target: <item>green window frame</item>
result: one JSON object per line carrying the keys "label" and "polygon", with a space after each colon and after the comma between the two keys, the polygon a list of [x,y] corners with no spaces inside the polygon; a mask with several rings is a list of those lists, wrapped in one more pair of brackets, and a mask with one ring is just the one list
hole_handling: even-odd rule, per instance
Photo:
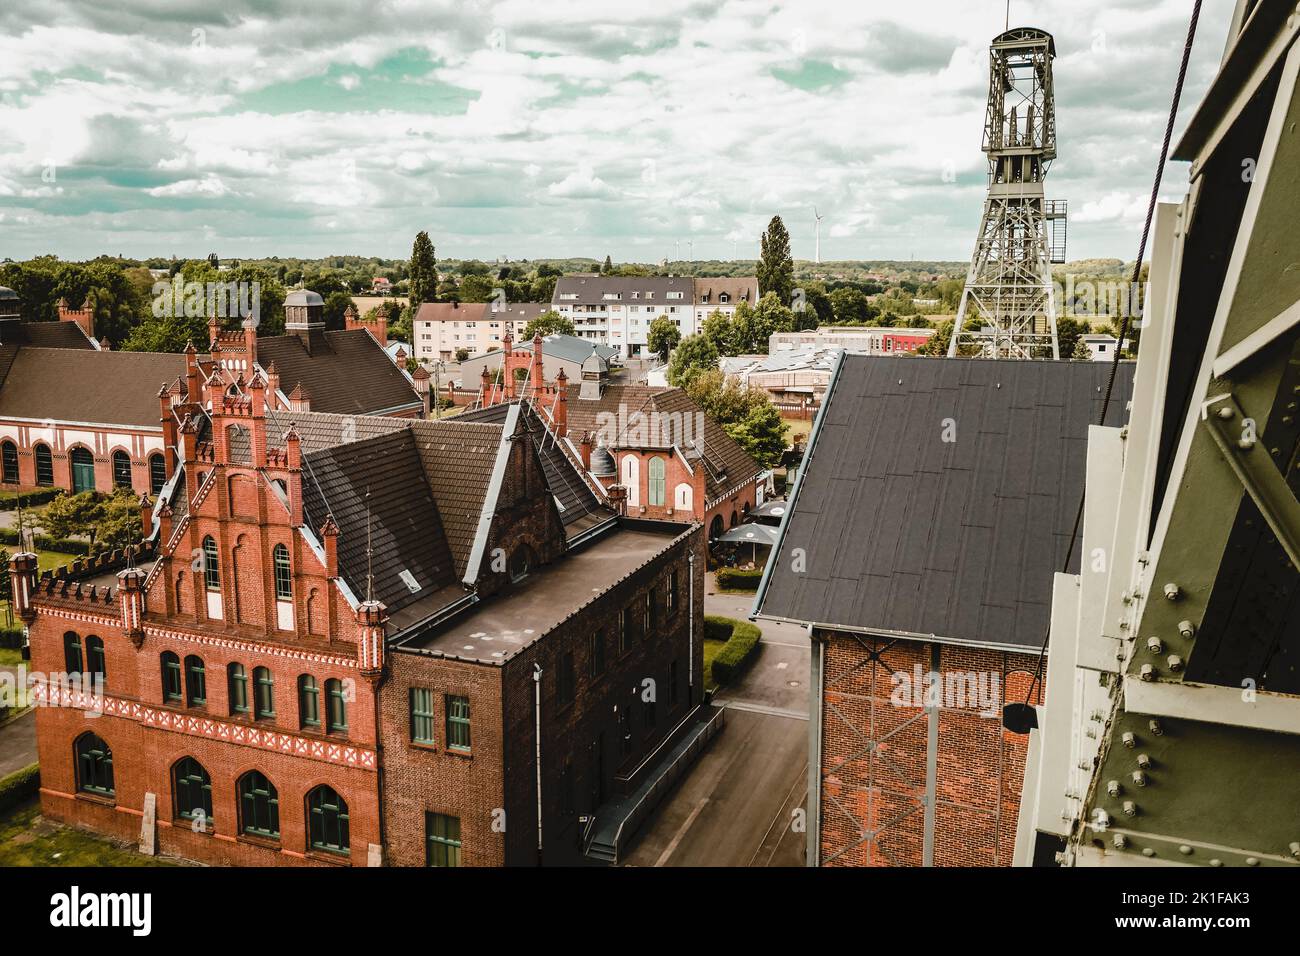
{"label": "green window frame", "polygon": [[663,457],[655,456],[650,459],[648,465],[648,505],[653,506],[663,506],[665,501],[665,463]]}
{"label": "green window frame", "polygon": [[48,445],[39,444],[34,447],[35,472],[36,482],[38,486],[53,486],[53,473],[52,452]]}
{"label": "green window frame", "polygon": [[183,684],[180,658],[175,653],[168,651],[161,654],[162,684],[164,703],[180,703],[183,699]]}
{"label": "green window frame", "polygon": [[195,759],[187,756],[178,761],[173,769],[173,784],[176,816],[182,819],[202,821],[205,829],[210,828],[213,820],[213,809],[210,776],[204,767]]}
{"label": "green window frame", "polygon": [[162,491],[166,483],[166,467],[164,455],[155,452],[148,458],[150,483],[150,494],[156,496]]}
{"label": "green window frame", "polygon": [[319,691],[318,684],[313,676],[304,674],[298,677],[299,713],[300,726],[307,728],[320,728]]}
{"label": "green window frame", "polygon": [[255,696],[254,705],[255,709],[254,713],[255,719],[270,718],[275,718],[274,689],[274,678],[266,667],[259,667],[254,670],[254,690]]}
{"label": "green window frame", "polygon": [[99,637],[94,635],[88,635],[85,641],[86,670],[92,674],[96,674],[101,682],[106,679],[106,660],[103,640]]}
{"label": "green window frame", "polygon": [[214,537],[208,536],[202,540],[203,567],[205,587],[208,591],[220,591],[220,579],[219,554]]}
{"label": "green window frame", "polygon": [[105,796],[115,796],[112,751],[103,740],[93,733],[86,733],[78,737],[75,746],[78,790]]}
{"label": "green window frame", "polygon": [[241,816],[241,829],[244,833],[267,838],[278,839],[280,835],[278,808],[278,792],[273,784],[259,771],[249,771],[239,781]]}
{"label": "green window frame", "polygon": [[469,698],[464,696],[448,695],[446,699],[446,731],[447,747],[452,750],[467,751],[471,750],[470,703]]}
{"label": "green window frame", "polygon": [[113,484],[117,488],[132,488],[132,468],[130,456],[124,451],[118,450],[113,452],[111,461],[112,467]]}
{"label": "green window frame", "polygon": [[325,684],[327,710],[326,715],[326,733],[344,733],[348,730],[347,715],[347,695],[344,683],[338,679],[328,679]]}
{"label": "green window frame", "polygon": [[64,636],[65,670],[68,674],[80,674],[84,669],[81,639],[79,635],[74,632],[66,632]]}
{"label": "green window frame", "polygon": [[292,578],[289,554],[287,547],[282,544],[277,544],[273,550],[273,561],[276,596],[278,600],[292,600]]}
{"label": "green window frame", "polygon": [[413,743],[425,745],[434,745],[436,728],[435,697],[431,688],[413,687],[409,691],[410,707],[410,727],[411,739]]}
{"label": "green window frame", "polygon": [[185,658],[185,689],[187,706],[198,707],[206,705],[206,671],[203,659],[196,655],[190,655]]}
{"label": "green window frame", "polygon": [[426,867],[460,867],[462,863],[462,845],[460,819],[454,816],[428,811],[426,815]]}
{"label": "green window frame", "polygon": [[247,672],[242,664],[232,663],[227,668],[230,709],[232,714],[249,714],[248,679]]}
{"label": "green window frame", "polygon": [[3,479],[4,483],[17,484],[20,480],[19,463],[17,446],[11,441],[5,441],[0,445],[3,461]]}
{"label": "green window frame", "polygon": [[308,797],[309,817],[309,836],[311,849],[346,855],[350,853],[349,817],[347,802],[328,785],[320,785],[311,791]]}

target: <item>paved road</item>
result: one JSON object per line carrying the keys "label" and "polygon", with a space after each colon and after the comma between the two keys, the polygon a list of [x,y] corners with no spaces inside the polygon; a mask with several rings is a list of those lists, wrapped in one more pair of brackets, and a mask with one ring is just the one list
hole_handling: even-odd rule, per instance
{"label": "paved road", "polygon": [[792,830],[793,811],[804,804],[806,790],[807,721],[732,709],[727,713],[727,725],[659,809],[624,862],[632,866],[803,866],[805,834]]}
{"label": "paved road", "polygon": [[0,729],[0,778],[38,761],[35,725],[35,711],[29,709],[26,713],[7,722]]}
{"label": "paved road", "polygon": [[[728,708],[727,725],[656,812],[625,861],[634,866],[803,866],[806,834],[794,829],[794,810],[806,806],[808,715],[809,644],[803,628],[759,622],[764,632],[758,656],[736,685],[722,689],[715,700]],[[716,594],[710,574],[705,599],[705,612],[743,619],[748,615],[751,596]]]}

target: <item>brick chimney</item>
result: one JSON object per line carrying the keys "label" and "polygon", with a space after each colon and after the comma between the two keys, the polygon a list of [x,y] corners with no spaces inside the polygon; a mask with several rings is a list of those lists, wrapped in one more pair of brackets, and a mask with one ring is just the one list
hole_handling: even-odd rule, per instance
{"label": "brick chimney", "polygon": [[143,587],[146,576],[144,572],[138,568],[130,567],[117,574],[122,630],[137,649],[142,646],[144,635],[142,621],[144,610],[144,594]]}
{"label": "brick chimney", "polygon": [[149,498],[148,494],[142,494],[139,501],[141,512],[142,529],[141,540],[147,540],[152,532],[152,504]]}
{"label": "brick chimney", "polygon": [[556,378],[556,387],[557,393],[554,408],[554,426],[557,437],[562,438],[567,437],[567,428],[568,380],[563,368],[561,367]]}
{"label": "brick chimney", "polygon": [[175,472],[177,461],[175,448],[178,440],[178,428],[171,400],[170,387],[164,383],[158,394],[160,401],[160,421],[162,428],[164,444],[164,453],[166,474],[169,478]]}
{"label": "brick chimney", "polygon": [[592,438],[589,433],[583,432],[578,445],[581,460],[584,472],[590,472],[591,466]]}
{"label": "brick chimney", "polygon": [[203,399],[201,392],[201,379],[200,372],[197,362],[197,353],[192,342],[188,342],[185,351],[187,401],[193,403],[202,403]]}
{"label": "brick chimney", "polygon": [[93,310],[88,300],[84,301],[79,309],[72,309],[66,299],[61,298],[58,303],[58,321],[72,321],[78,324],[88,339],[95,341]]}
{"label": "brick chimney", "polygon": [[383,603],[371,599],[362,603],[357,610],[359,671],[366,676],[376,676],[382,673],[384,668],[385,633],[387,620],[386,609]]}
{"label": "brick chimney", "polygon": [[331,579],[338,578],[338,539],[339,529],[331,514],[328,514],[325,523],[320,529],[320,534],[325,554],[325,560],[326,576]]}
{"label": "brick chimney", "polygon": [[529,385],[534,396],[543,394],[545,386],[543,366],[542,337],[540,332],[534,334],[532,345],[532,354],[529,367]]}
{"label": "brick chimney", "polygon": [[403,348],[399,346],[398,350],[395,354],[395,361],[398,367],[403,370],[407,370],[408,363],[407,354]]}
{"label": "brick chimney", "polygon": [[367,319],[360,317],[354,304],[349,304],[344,314],[345,330],[367,329],[379,343],[381,347],[386,347],[388,343],[387,329],[388,321],[388,313],[386,308],[377,310],[373,318]]}
{"label": "brick chimney", "polygon": [[272,408],[279,408],[280,376],[277,365],[272,361],[270,365],[267,369],[267,387],[268,401]]}
{"label": "brick chimney", "polygon": [[311,401],[310,394],[306,388],[299,381],[288,395],[290,411],[299,412],[311,412]]}
{"label": "brick chimney", "polygon": [[296,427],[291,425],[284,438],[287,469],[289,473],[288,487],[289,507],[292,525],[296,527],[303,524],[303,503],[301,469],[302,464],[301,443]]}
{"label": "brick chimney", "polygon": [[13,609],[20,619],[29,624],[34,620],[35,614],[31,606],[31,599],[36,587],[38,568],[37,555],[29,552],[20,552],[10,559],[9,567],[12,590],[12,603]]}

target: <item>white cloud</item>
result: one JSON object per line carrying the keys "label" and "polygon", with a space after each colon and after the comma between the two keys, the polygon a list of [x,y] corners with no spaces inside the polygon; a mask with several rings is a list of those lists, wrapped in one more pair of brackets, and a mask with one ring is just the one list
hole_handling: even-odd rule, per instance
{"label": "white cloud", "polygon": [[227,195],[230,191],[224,182],[217,176],[209,174],[201,179],[190,179],[180,180],[165,186],[157,187],[147,190],[148,194],[156,198],[173,197],[194,197],[215,198]]}

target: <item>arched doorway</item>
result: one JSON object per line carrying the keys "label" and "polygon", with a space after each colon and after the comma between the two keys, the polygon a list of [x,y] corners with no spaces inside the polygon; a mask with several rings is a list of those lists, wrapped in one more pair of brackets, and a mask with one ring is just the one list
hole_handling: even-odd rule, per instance
{"label": "arched doorway", "polygon": [[93,456],[89,450],[83,447],[75,447],[69,455],[71,465],[73,494],[95,490],[95,480]]}

